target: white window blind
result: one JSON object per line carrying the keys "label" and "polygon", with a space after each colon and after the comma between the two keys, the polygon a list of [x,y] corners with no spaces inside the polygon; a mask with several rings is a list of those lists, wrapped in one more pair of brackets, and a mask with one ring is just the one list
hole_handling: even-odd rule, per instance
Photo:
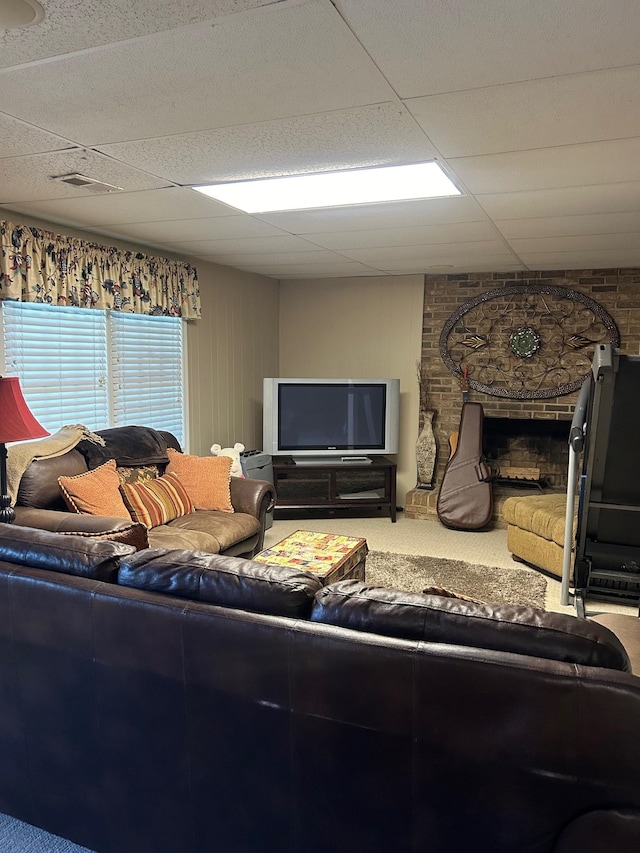
{"label": "white window blind", "polygon": [[163,317],[153,317],[145,315],[110,313],[110,331],[113,402],[113,417],[116,424],[140,424],[171,432],[183,443],[183,410],[182,322],[177,318]]}
{"label": "white window blind", "polygon": [[25,398],[37,419],[51,432],[66,424],[81,423],[91,429],[130,424],[139,424],[170,431],[184,445],[184,408],[182,356],[182,325],[180,319],[131,314],[124,315],[92,309],[63,308],[6,301],[1,303],[5,367],[6,374],[19,376]]}

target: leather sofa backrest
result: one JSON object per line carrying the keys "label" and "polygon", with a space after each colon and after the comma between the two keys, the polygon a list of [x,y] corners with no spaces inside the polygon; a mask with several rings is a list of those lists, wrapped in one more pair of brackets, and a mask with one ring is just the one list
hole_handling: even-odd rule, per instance
{"label": "leather sofa backrest", "polygon": [[81,537],[65,536],[49,531],[6,524],[1,524],[0,529],[0,561],[11,564],[115,583],[120,559],[136,552],[132,546],[107,540],[95,540]]}
{"label": "leather sofa backrest", "polygon": [[629,672],[631,668],[627,653],[616,636],[596,623],[572,616],[519,605],[483,604],[457,599],[368,586],[364,581],[348,580],[326,586],[317,593],[310,620],[405,639],[477,647]]}
{"label": "leather sofa backrest", "polygon": [[[85,455],[75,448],[57,457],[34,459],[23,473],[20,483],[16,503],[21,506],[51,510],[68,511],[58,484],[58,476],[73,476],[84,473],[88,470],[87,458],[92,459],[96,466],[109,457],[109,453],[99,446],[83,440],[79,445],[85,448]],[[144,447],[141,443],[130,450],[137,464],[154,464],[162,457],[157,455],[165,445],[181,452],[180,444],[172,433],[164,431],[157,431],[156,435],[160,437],[157,443]],[[125,427],[103,430],[96,433],[108,440],[122,436],[127,436],[127,441],[138,432],[143,436],[153,436],[155,431],[142,427]],[[92,451],[95,458],[90,455]]]}
{"label": "leather sofa backrest", "polygon": [[234,557],[207,554],[203,552],[156,548],[138,552],[122,560],[118,574],[118,585],[163,593],[202,602],[259,613],[296,618],[309,619],[315,595],[321,588],[321,581],[311,573]]}
{"label": "leather sofa backrest", "polygon": [[17,504],[34,508],[67,511],[67,507],[62,496],[58,482],[58,476],[73,476],[87,472],[88,468],[86,461],[82,454],[75,449],[58,456],[33,460],[22,475],[17,497]]}

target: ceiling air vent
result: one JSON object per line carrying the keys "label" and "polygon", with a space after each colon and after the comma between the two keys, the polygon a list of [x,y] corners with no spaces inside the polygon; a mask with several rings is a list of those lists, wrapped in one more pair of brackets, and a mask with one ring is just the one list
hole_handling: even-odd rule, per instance
{"label": "ceiling air vent", "polygon": [[54,176],[53,180],[59,181],[74,187],[87,189],[92,192],[99,193],[121,191],[124,189],[90,177],[75,173],[64,175]]}

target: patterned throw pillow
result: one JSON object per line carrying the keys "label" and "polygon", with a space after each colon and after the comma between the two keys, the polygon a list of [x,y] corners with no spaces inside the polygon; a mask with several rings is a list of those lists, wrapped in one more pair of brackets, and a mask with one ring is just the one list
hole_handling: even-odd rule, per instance
{"label": "patterned throw pillow", "polygon": [[231,468],[234,461],[230,458],[221,456],[201,457],[181,453],[168,447],[169,463],[166,469],[166,473],[175,473],[180,479],[197,510],[215,510],[234,513],[230,493]]}
{"label": "patterned throw pillow", "polygon": [[461,593],[455,592],[436,584],[427,587],[423,590],[423,594],[436,595],[441,597],[452,598],[479,604],[486,603],[467,596]]}
{"label": "patterned throw pillow", "polygon": [[142,481],[146,482],[159,476],[160,474],[159,469],[157,465],[145,465],[147,466],[129,467],[116,467],[119,478],[120,484],[125,483],[134,483]]}
{"label": "patterned throw pillow", "polygon": [[150,481],[120,485],[122,497],[132,519],[145,525],[149,528],[153,528],[190,513],[194,511],[194,506],[182,483],[175,473],[169,473]]}
{"label": "patterned throw pillow", "polygon": [[137,551],[145,549],[149,547],[147,528],[145,525],[135,522],[126,527],[97,533],[90,532],[64,531],[58,531],[63,535],[77,536],[85,538],[114,541],[133,546]]}
{"label": "patterned throw pillow", "polygon": [[73,476],[62,476],[57,479],[65,502],[71,511],[81,514],[97,515],[109,517],[130,519],[130,515],[123,501],[119,488],[120,481],[117,473],[115,460],[110,460],[102,465],[85,473]]}

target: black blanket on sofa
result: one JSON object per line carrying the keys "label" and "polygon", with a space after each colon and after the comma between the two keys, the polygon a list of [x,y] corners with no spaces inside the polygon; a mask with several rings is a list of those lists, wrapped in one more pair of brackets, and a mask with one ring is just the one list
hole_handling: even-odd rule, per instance
{"label": "black blanket on sofa", "polygon": [[169,460],[166,440],[159,432],[149,427],[132,425],[128,426],[101,430],[96,432],[105,440],[105,445],[101,446],[86,440],[79,441],[76,449],[85,457],[89,469],[95,468],[111,459],[115,459],[118,467],[132,467],[155,464],[167,464]]}

